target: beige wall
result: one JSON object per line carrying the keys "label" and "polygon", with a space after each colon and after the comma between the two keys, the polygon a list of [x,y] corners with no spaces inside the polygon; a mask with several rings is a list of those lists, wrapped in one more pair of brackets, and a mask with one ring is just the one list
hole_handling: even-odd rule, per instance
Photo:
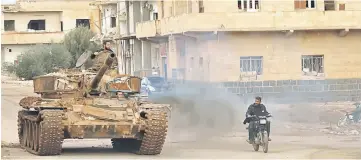
{"label": "beige wall", "polygon": [[15,13],[4,13],[4,20],[15,20],[15,32],[27,32],[28,30],[28,24],[30,20],[36,20],[45,19],[45,31],[48,32],[52,32],[61,31],[60,22],[62,13],[60,12],[19,12]]}
{"label": "beige wall", "polygon": [[[285,37],[284,34],[272,32],[274,33],[261,32],[263,33],[226,33],[219,35],[219,39],[195,42],[189,41],[188,47],[191,48],[187,54],[186,60],[190,62],[190,57],[194,57],[194,67],[193,72],[189,70],[189,62],[187,62],[187,79],[200,80],[201,75],[205,76],[205,80],[216,81],[238,81],[240,73],[240,56],[263,56],[263,71],[262,80],[275,80],[298,79],[302,79],[301,62],[301,55],[324,55],[325,78],[359,78],[361,75],[361,38],[360,40],[361,32],[354,31],[345,37],[340,37],[334,32],[306,32],[296,33],[290,37]],[[169,52],[169,72],[173,68],[179,67],[179,59],[176,59],[176,51]],[[199,56],[204,58],[203,66],[205,70],[201,72],[198,67]]]}
{"label": "beige wall", "polygon": [[36,33],[26,32],[22,33],[14,32],[16,33],[9,32],[11,33],[3,33],[1,36],[1,44],[28,44],[47,43],[52,43],[50,42],[58,43],[62,41],[64,36],[64,32],[50,32],[40,33],[42,32]]}
{"label": "beige wall", "polygon": [[[62,0],[42,1],[34,1],[30,2],[22,1],[18,0],[15,12],[16,11],[27,12],[23,14],[28,14],[33,11],[34,12],[47,11],[54,12],[58,11],[63,13],[60,16],[60,20],[63,21],[64,32],[76,27],[76,19],[90,19],[91,27],[92,30],[97,33],[100,33],[100,12],[98,7],[89,4],[94,0],[86,0],[78,1],[74,0],[66,1]],[[18,12],[13,14],[19,14]],[[61,22],[57,22],[57,24]],[[60,23],[58,26],[60,27]],[[39,13],[34,13],[37,14]]]}
{"label": "beige wall", "polygon": [[2,58],[5,58],[1,60],[3,61],[1,62],[5,61],[3,62],[9,62],[13,63],[17,58],[17,56],[18,56],[31,47],[31,45],[2,45],[2,50],[3,48],[1,55],[2,53]]}
{"label": "beige wall", "polygon": [[285,30],[304,30],[315,29],[313,30],[322,29],[343,29],[347,28],[352,29],[361,29],[361,11],[334,11],[330,12],[318,11],[310,11],[308,12],[266,12],[244,13],[213,13],[189,14],[175,17],[171,17],[160,20],[160,25],[155,26],[155,24],[146,24],[152,26],[147,28],[143,27],[143,23],[139,23],[137,26],[137,37],[150,37],[155,36],[156,30],[151,28],[157,27],[160,31],[159,35],[164,35],[180,33],[190,31],[262,31]]}

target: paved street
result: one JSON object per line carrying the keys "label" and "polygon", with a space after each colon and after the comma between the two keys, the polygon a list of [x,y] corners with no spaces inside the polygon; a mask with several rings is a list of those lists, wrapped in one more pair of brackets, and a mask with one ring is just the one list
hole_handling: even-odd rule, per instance
{"label": "paved street", "polygon": [[[282,124],[275,122],[272,132],[272,140],[270,143],[269,153],[258,152],[254,152],[251,145],[247,144],[245,141],[246,136],[245,127],[241,124],[238,130],[223,137],[216,137],[200,140],[194,139],[190,133],[188,133],[186,128],[176,131],[171,128],[168,138],[161,155],[155,156],[140,156],[132,154],[115,152],[111,149],[110,140],[66,140],[63,145],[63,154],[59,156],[49,157],[36,157],[19,148],[7,147],[1,147],[2,159],[59,159],[73,159],[74,157],[84,159],[96,158],[103,159],[136,158],[147,159],[151,158],[162,159],[176,159],[182,158],[205,159],[210,158],[219,159],[232,158],[236,159],[243,158],[258,158],[262,159],[283,158],[331,158],[335,159],[340,158],[361,158],[361,143],[360,136],[344,136],[324,135],[317,130],[303,131],[301,132],[296,129],[286,131]],[[17,103],[23,96],[32,94],[32,88],[22,86],[6,84],[2,84],[2,102],[1,106],[2,116],[2,143],[17,143],[17,112],[20,108]]]}

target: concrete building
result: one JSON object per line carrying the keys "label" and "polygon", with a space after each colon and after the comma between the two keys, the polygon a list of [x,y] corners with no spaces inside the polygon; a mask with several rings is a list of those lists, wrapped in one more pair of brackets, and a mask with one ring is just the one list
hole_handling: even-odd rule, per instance
{"label": "concrete building", "polygon": [[160,39],[166,37],[168,41],[169,50],[167,54],[168,70],[173,70],[167,77],[182,78],[189,80],[222,81],[256,80],[299,79],[316,77],[333,78],[352,78],[361,77],[361,60],[360,47],[361,41],[360,37],[361,21],[361,2],[353,1],[333,1],[315,0],[295,1],[291,0],[280,1],[245,0],[239,1],[193,1],[158,1],[160,20],[143,22],[137,25],[137,38],[146,39]]}
{"label": "concrete building", "polygon": [[153,67],[157,68],[157,63],[151,59],[156,56],[158,44],[146,39],[142,40],[137,39],[135,35],[136,33],[136,24],[140,22],[158,19],[157,18],[157,1],[134,1],[136,0],[128,1],[104,0],[97,0],[94,4],[98,5],[101,11],[102,23],[102,40],[111,40],[115,51],[117,52],[120,64],[119,69],[121,74],[123,73],[141,76],[148,75]]}
{"label": "concrete building", "polygon": [[99,9],[95,6],[90,5],[91,0],[73,1],[54,0],[52,1],[32,1],[18,0],[14,5],[2,5],[2,21],[1,62],[14,62],[21,53],[31,45],[42,43],[60,42],[63,38],[65,33],[78,26],[82,25],[89,26],[90,29],[96,33],[100,33],[100,20]]}
{"label": "concrete building", "polygon": [[[287,0],[281,1],[259,0],[236,0],[218,1],[202,0],[174,1],[158,0],[159,20],[148,21],[137,24],[136,29],[136,37],[142,40],[149,39],[157,40],[166,48],[164,53],[163,66],[168,78],[196,81],[219,82],[230,83],[228,87],[238,94],[249,93],[249,87],[254,85],[259,86],[250,93],[268,93],[264,88],[268,89],[270,93],[280,93],[279,88],[285,84],[296,92],[301,91],[296,88],[301,87],[303,83],[312,84],[318,83],[329,84],[318,89],[323,91],[336,90],[348,91],[343,93],[344,97],[351,97],[361,99],[361,81],[354,80],[361,77],[361,2],[352,0],[339,1],[335,0]],[[354,85],[352,90],[347,90],[347,86],[332,86],[335,84]],[[159,41],[166,39],[164,43]]]}

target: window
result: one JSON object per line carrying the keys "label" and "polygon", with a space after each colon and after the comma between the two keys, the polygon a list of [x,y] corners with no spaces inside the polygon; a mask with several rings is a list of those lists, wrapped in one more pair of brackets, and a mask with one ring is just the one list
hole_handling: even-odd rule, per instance
{"label": "window", "polygon": [[203,0],[199,0],[199,13],[204,13],[204,11]]}
{"label": "window", "polygon": [[237,6],[238,4],[238,9],[248,11],[254,11],[259,10],[259,0],[238,0]]}
{"label": "window", "polygon": [[60,22],[61,26],[61,31],[63,31],[63,21]]}
{"label": "window", "polygon": [[248,57],[240,57],[240,68],[241,72],[255,72],[258,74],[256,75],[261,75],[263,71],[263,56],[252,56]]}
{"label": "window", "polygon": [[85,26],[83,27],[88,27],[90,30],[90,20],[88,19],[76,19],[76,27]]}
{"label": "window", "polygon": [[203,57],[200,57],[199,60],[199,66],[202,70],[203,66]]}
{"label": "window", "polygon": [[320,74],[318,73],[324,73],[324,69],[323,62],[324,56],[322,55],[303,55],[302,58],[302,70],[304,74],[304,75],[308,75],[319,76]]}
{"label": "window", "polygon": [[325,0],[324,2],[325,6],[324,10],[326,11],[330,11],[335,10],[335,1],[333,0]]}
{"label": "window", "polygon": [[340,11],[344,11],[345,9],[345,4],[339,4],[339,9]]}
{"label": "window", "polygon": [[158,13],[153,13],[153,20],[158,20]]}
{"label": "window", "polygon": [[164,10],[164,0],[161,0],[161,10],[162,18],[164,18],[164,13],[165,15]]}
{"label": "window", "polygon": [[315,2],[316,4],[315,0],[296,0],[294,1],[295,9],[304,9],[309,8],[307,9],[311,8],[315,8]]}
{"label": "window", "polygon": [[15,31],[15,20],[4,20],[4,30],[7,31]]}
{"label": "window", "polygon": [[109,27],[113,28],[116,27],[116,17],[111,17],[111,26]]}
{"label": "window", "polygon": [[9,52],[12,52],[12,49],[8,49]]}
{"label": "window", "polygon": [[192,13],[192,0],[188,0],[188,5],[187,3],[188,7],[188,13]]}
{"label": "window", "polygon": [[46,26],[45,25],[45,20],[30,20],[28,24],[28,29],[37,30],[45,30]]}

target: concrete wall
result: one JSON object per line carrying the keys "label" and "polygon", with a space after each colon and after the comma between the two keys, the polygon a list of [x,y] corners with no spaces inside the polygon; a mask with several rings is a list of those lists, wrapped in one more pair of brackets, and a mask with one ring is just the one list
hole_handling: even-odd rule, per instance
{"label": "concrete wall", "polygon": [[90,0],[74,1],[75,0],[67,1],[59,0],[56,0],[52,1],[34,1],[30,2],[24,1],[17,1],[18,9],[20,11],[28,12],[33,11],[61,11],[63,12],[62,19],[64,26],[64,30],[69,30],[73,28],[75,28],[76,24],[75,19],[90,19],[91,23],[90,26],[93,31],[97,33],[100,33],[100,27],[99,29],[101,22],[100,13],[99,9],[95,6],[89,5],[94,1]]}
{"label": "concrete wall", "polygon": [[232,93],[247,101],[246,103],[250,104],[254,102],[254,97],[261,96],[262,100],[265,104],[270,103],[286,103],[311,102],[323,102],[346,101],[361,101],[361,78],[355,78],[353,79],[337,79],[315,80],[273,80],[269,81],[249,82],[229,82],[211,83],[184,81],[174,81],[177,86],[180,87],[185,84],[188,87],[193,87],[191,86],[199,87],[200,85],[212,87],[216,87],[224,89],[231,93]]}
{"label": "concrete wall", "polygon": [[[287,37],[283,34],[275,32],[237,33],[224,33],[213,39],[196,41],[186,40],[188,51],[186,57],[186,61],[194,57],[193,71],[189,70],[191,68],[190,63],[185,62],[188,70],[186,79],[190,80],[200,80],[198,76],[193,79],[188,75],[199,75],[201,72],[205,77],[206,81],[220,82],[225,81],[238,81],[241,73],[240,68],[240,56],[263,56],[263,73],[258,80],[298,80],[304,78],[301,66],[301,55],[324,55],[324,78],[328,79],[341,78],[357,78],[361,77],[361,46],[360,31],[351,32],[347,37],[340,37],[334,32],[322,32],[310,31],[308,32],[300,32],[296,33],[290,37]],[[170,71],[174,68],[181,68],[179,53],[174,47],[176,41],[170,38],[169,44],[168,66]],[[203,60],[203,72],[197,71],[197,63],[202,56]],[[168,77],[173,77],[170,73]]]}
{"label": "concrete wall", "polygon": [[[30,20],[34,20],[45,19],[45,31],[48,32],[59,32],[61,31],[61,27],[60,23],[62,18],[62,12],[20,12],[18,13],[4,13],[4,20],[15,20],[15,32],[27,32],[28,30],[28,24]],[[2,25],[2,29],[3,31],[3,27]]]}
{"label": "concrete wall", "polygon": [[[22,45],[18,44],[20,45],[2,45],[2,58],[5,58],[1,60],[3,61],[1,62],[5,61],[3,62],[9,62],[13,63],[17,58],[17,56],[18,56],[31,47],[31,45]],[[11,49],[11,53],[10,51]]]}

